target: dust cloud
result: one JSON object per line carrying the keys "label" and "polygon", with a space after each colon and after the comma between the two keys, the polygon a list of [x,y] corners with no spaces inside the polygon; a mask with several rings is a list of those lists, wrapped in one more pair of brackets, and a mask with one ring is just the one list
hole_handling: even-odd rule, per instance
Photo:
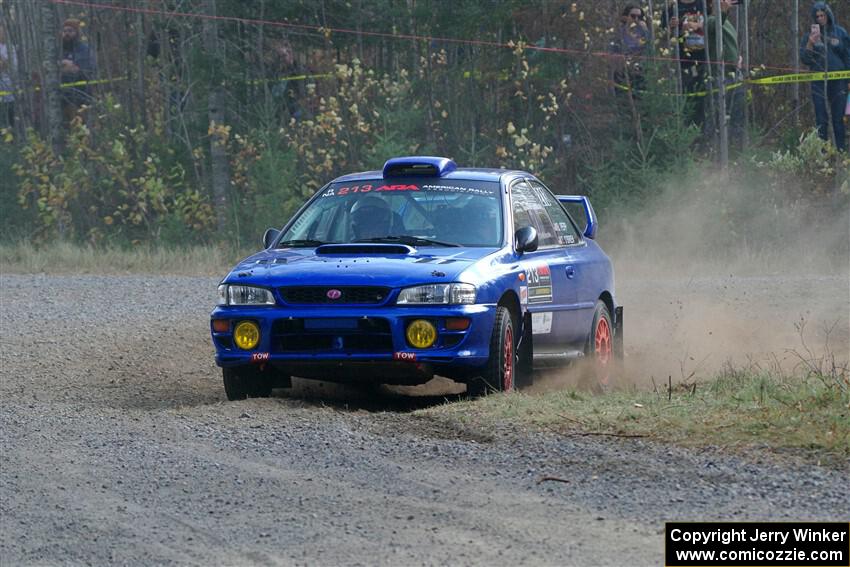
{"label": "dust cloud", "polygon": [[[656,200],[637,211],[609,214],[601,223],[598,240],[611,257],[615,268],[617,301],[625,307],[626,366],[619,385],[647,386],[698,380],[716,375],[724,367],[767,369],[794,372],[803,360],[833,355],[839,364],[846,364],[850,356],[850,210],[848,194],[802,198],[797,187],[791,187],[778,200],[783,206],[767,206],[763,195],[754,195],[752,187],[708,173],[698,176],[698,187],[664,189]],[[534,391],[577,386],[576,372],[546,372],[538,379]]]}

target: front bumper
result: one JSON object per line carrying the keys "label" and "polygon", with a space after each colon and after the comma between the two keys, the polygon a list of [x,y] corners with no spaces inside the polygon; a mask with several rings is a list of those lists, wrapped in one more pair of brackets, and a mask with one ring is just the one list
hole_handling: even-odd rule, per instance
{"label": "front bumper", "polygon": [[[495,320],[495,305],[477,304],[451,306],[323,307],[243,307],[219,306],[211,313],[211,333],[216,352],[216,363],[223,368],[255,364],[268,364],[284,372],[298,376],[346,381],[365,379],[378,380],[387,383],[419,383],[427,381],[435,373],[450,376],[464,376],[487,362],[492,328]],[[409,346],[405,334],[407,325],[415,319],[427,319],[437,327],[437,340],[430,348],[420,349]],[[260,342],[254,350],[242,350],[234,345],[232,331],[236,324],[246,320],[254,321],[260,329]],[[462,331],[446,329],[446,318],[469,318],[469,327]],[[218,332],[212,328],[212,320],[225,320],[231,323],[227,332]]]}

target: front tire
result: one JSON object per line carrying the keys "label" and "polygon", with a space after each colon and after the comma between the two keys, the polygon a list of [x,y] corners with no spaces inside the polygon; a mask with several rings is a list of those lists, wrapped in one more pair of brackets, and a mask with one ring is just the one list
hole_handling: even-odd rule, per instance
{"label": "front tire", "polygon": [[474,396],[486,395],[492,391],[499,392],[509,392],[516,389],[516,368],[517,364],[515,334],[512,318],[509,310],[501,306],[497,307],[495,322],[490,342],[490,353],[488,361],[481,376],[472,379],[467,386],[468,392]]}
{"label": "front tire", "polygon": [[259,370],[259,368],[247,367],[239,368],[222,368],[224,388],[227,397],[229,401],[243,400],[247,397],[253,397],[264,398],[269,397],[273,386],[271,376]]}

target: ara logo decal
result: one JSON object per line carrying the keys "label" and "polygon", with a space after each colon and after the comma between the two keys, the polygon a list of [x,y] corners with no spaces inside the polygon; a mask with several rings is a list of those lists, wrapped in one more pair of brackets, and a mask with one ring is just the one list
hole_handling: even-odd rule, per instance
{"label": "ara logo decal", "polygon": [[270,352],[257,352],[251,354],[251,362],[261,362],[268,361],[270,356]]}
{"label": "ara logo decal", "polygon": [[394,360],[401,361],[416,361],[416,353],[412,352],[395,352],[393,355]]}
{"label": "ara logo decal", "polygon": [[336,300],[340,298],[342,296],[342,292],[340,290],[336,289],[331,289],[326,292],[327,299]]}

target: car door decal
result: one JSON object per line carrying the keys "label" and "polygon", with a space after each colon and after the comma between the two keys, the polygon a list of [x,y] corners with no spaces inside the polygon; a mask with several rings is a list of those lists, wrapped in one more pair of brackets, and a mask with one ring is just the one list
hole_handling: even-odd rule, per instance
{"label": "car door decal", "polygon": [[553,316],[553,312],[538,312],[532,314],[532,334],[536,335],[539,334],[549,334],[551,331]]}
{"label": "car door decal", "polygon": [[529,304],[549,303],[553,302],[553,288],[551,272],[549,265],[545,262],[529,266],[526,270],[528,285],[528,300]]}

